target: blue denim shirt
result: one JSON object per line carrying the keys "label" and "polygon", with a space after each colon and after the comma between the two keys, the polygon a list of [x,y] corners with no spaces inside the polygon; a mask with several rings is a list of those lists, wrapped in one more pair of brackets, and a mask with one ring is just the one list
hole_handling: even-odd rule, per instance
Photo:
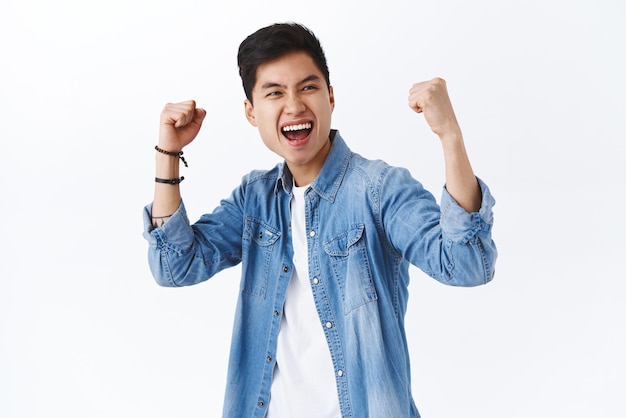
{"label": "blue denim shirt", "polygon": [[[444,189],[440,207],[431,194],[404,169],[390,166],[383,162],[367,160],[350,151],[337,131],[333,131],[332,148],[321,171],[305,194],[309,271],[315,304],[330,349],[342,417],[420,417],[411,394],[410,370],[404,319],[407,306],[410,262],[443,284],[458,286],[482,285],[492,280],[497,251],[491,236],[493,198],[481,180],[482,206],[478,213],[466,213]],[[285,294],[293,266],[290,221],[291,174],[282,162],[270,171],[254,171],[244,177],[241,185],[210,214],[203,215],[196,224],[190,225],[183,204],[163,227],[153,229],[150,223],[150,204],[144,210],[145,236],[149,243],[149,265],[158,284],[173,287],[191,285],[205,281],[223,269],[242,262],[242,275],[232,340],[223,417],[263,417],[267,410]]]}

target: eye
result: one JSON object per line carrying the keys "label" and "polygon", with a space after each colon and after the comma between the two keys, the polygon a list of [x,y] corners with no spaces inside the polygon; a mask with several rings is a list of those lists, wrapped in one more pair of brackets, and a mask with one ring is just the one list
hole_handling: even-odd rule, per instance
{"label": "eye", "polygon": [[317,86],[313,85],[308,85],[303,88],[304,91],[308,91],[317,90]]}
{"label": "eye", "polygon": [[273,97],[278,96],[282,93],[278,91],[272,91],[268,93],[267,93],[266,97]]}

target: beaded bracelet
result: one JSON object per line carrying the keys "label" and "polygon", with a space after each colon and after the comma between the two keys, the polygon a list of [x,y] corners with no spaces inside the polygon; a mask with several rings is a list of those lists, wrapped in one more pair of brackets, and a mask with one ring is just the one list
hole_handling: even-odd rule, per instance
{"label": "beaded bracelet", "polygon": [[164,179],[156,177],[155,178],[155,182],[160,183],[175,185],[179,184],[180,183],[184,180],[184,176],[179,177],[181,178]]}
{"label": "beaded bracelet", "polygon": [[185,167],[189,167],[184,157],[183,156],[183,151],[177,152],[173,152],[164,150],[160,148],[156,144],[155,149],[156,151],[167,155],[180,158],[180,160],[184,163]]}

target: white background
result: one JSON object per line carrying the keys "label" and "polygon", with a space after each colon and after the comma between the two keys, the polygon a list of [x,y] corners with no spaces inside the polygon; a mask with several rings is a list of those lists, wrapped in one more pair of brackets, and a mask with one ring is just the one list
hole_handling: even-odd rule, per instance
{"label": "white background", "polygon": [[0,417],[113,417],[215,417],[220,416],[234,308],[238,290],[239,268],[232,269],[201,285],[182,289],[158,288],[148,271],[141,219],[142,207],[152,199],[154,150],[163,103],[193,98],[209,112],[200,135],[184,152],[189,164],[182,187],[191,220],[212,209],[250,169],[272,167],[279,159],[264,148],[256,131],[244,120],[242,91],[236,68],[236,49],[244,37],[266,24],[294,19],[316,31],[326,51],[337,102],[333,123],[356,152],[406,167],[438,197],[443,183],[441,148],[423,119],[406,106],[410,84],[437,76],[445,77],[476,173],[489,184],[496,198],[494,235],[500,252],[495,280],[484,288],[460,289],[443,286],[414,269],[407,323],[411,354],[414,397],[424,417],[625,417],[626,361],[624,199],[626,122],[625,7],[619,0],[589,1],[323,1],[63,1],[3,0],[0,15]]}

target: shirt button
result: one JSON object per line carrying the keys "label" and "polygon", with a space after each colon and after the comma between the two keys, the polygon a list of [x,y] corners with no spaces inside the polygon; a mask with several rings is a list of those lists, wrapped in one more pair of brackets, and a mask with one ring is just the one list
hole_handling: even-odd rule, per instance
{"label": "shirt button", "polygon": [[280,312],[277,310],[275,310],[274,313],[275,316],[279,316]]}
{"label": "shirt button", "polygon": [[259,401],[258,403],[259,407],[264,407],[265,404],[264,401]]}
{"label": "shirt button", "polygon": [[319,283],[319,279],[316,277],[312,279],[313,283],[313,284],[317,285]]}
{"label": "shirt button", "polygon": [[344,373],[343,370],[339,370],[337,373],[338,378],[339,377],[342,377]]}
{"label": "shirt button", "polygon": [[272,356],[270,355],[267,356],[267,361],[270,362],[272,361]]}
{"label": "shirt button", "polygon": [[325,326],[329,329],[332,328],[332,323],[330,322],[326,322]]}
{"label": "shirt button", "polygon": [[288,272],[289,271],[289,267],[288,266],[284,266],[283,270],[284,272]]}
{"label": "shirt button", "polygon": [[311,236],[309,237],[315,237],[316,234],[315,231],[310,231],[309,235]]}

